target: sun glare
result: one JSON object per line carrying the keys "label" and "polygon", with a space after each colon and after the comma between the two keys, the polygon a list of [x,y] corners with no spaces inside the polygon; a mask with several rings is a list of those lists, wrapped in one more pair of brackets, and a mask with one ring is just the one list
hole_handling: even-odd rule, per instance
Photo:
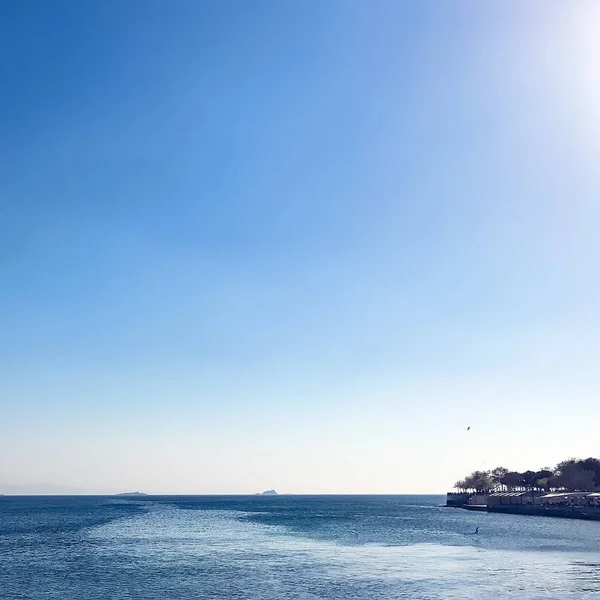
{"label": "sun glare", "polygon": [[559,26],[564,33],[558,49],[564,56],[560,77],[559,85],[565,86],[564,91],[569,95],[573,103],[580,134],[592,145],[595,151],[600,150],[600,2],[590,1],[590,2],[567,4],[566,14],[562,14],[564,21]]}

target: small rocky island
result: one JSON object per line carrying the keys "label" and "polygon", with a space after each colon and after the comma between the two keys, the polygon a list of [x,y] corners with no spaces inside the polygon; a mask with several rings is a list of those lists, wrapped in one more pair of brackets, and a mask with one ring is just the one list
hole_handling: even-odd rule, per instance
{"label": "small rocky island", "polygon": [[273,489],[269,490],[267,490],[261,493],[257,494],[258,495],[269,496],[273,496],[278,495],[276,491]]}
{"label": "small rocky island", "polygon": [[116,494],[115,496],[120,497],[143,497],[148,496],[148,494],[137,491],[135,492],[129,492]]}

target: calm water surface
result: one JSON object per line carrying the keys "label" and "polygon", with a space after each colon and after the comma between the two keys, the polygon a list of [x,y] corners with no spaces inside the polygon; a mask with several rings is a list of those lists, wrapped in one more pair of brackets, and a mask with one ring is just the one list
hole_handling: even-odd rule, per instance
{"label": "calm water surface", "polygon": [[600,523],[535,517],[483,514],[439,507],[445,498],[438,496],[363,496],[181,497],[148,497],[140,501],[101,497],[0,497],[0,596],[1,600],[170,599],[334,600],[516,598],[520,600],[541,599],[600,598]]}

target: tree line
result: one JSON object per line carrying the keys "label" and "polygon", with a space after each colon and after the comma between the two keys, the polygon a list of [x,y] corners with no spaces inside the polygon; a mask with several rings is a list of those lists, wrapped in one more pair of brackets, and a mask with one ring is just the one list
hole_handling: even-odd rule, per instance
{"label": "tree line", "polygon": [[456,482],[454,487],[462,492],[469,492],[486,493],[492,491],[541,491],[545,492],[562,491],[595,491],[600,490],[600,460],[595,458],[571,459],[563,461],[553,468],[543,468],[537,471],[528,470],[524,472],[512,471],[503,467],[498,467],[488,471],[475,471],[463,479]]}

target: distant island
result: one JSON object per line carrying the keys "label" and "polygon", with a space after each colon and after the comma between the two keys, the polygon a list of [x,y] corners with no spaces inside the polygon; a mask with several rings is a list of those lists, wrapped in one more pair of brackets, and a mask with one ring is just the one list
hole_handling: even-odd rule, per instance
{"label": "distant island", "polygon": [[148,494],[137,491],[135,492],[130,492],[115,494],[115,496],[120,497],[141,497],[148,496]]}
{"label": "distant island", "polygon": [[273,489],[269,490],[267,490],[261,493],[256,494],[256,495],[260,495],[273,496],[278,495],[276,491]]}

